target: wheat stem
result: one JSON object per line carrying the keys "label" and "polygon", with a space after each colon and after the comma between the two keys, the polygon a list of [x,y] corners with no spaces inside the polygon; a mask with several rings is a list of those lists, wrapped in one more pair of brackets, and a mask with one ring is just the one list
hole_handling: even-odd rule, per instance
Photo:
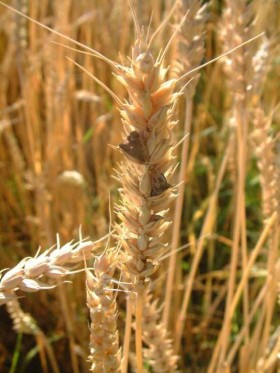
{"label": "wheat stem", "polygon": [[277,220],[277,215],[275,212],[267,222],[259,238],[259,239],[250,256],[246,267],[244,271],[242,272],[242,276],[236,289],[233,295],[232,301],[228,312],[226,315],[227,320],[224,322],[222,330],[217,341],[211,361],[209,365],[208,373],[212,373],[215,372],[215,365],[217,361],[221,346],[224,340],[223,333],[227,333],[226,329],[233,315],[243,290],[246,285],[250,271],[258,256],[274,225]]}
{"label": "wheat stem", "polygon": [[143,324],[143,311],[144,297],[144,293],[143,288],[138,287],[136,297],[136,357],[137,373],[142,373],[143,371],[143,357],[142,346]]}
{"label": "wheat stem", "polygon": [[127,373],[129,356],[130,348],[131,332],[132,312],[132,300],[130,295],[128,295],[126,301],[126,312],[125,329],[123,347],[122,371],[122,373]]}
{"label": "wheat stem", "polygon": [[[176,248],[178,247],[180,234],[181,220],[183,205],[184,198],[185,178],[186,167],[188,159],[188,155],[189,143],[190,141],[189,136],[183,141],[181,156],[182,161],[181,162],[179,174],[179,180],[180,184],[178,190],[178,198],[177,198],[174,212],[173,221],[174,223],[172,233],[172,241],[171,245],[172,249],[168,267],[169,269],[167,277],[165,296],[164,310],[163,315],[163,323],[167,328],[169,318],[171,305],[173,286],[174,276],[176,268],[177,256],[177,252]],[[186,111],[184,129],[184,134],[189,133],[191,129],[192,113],[192,109],[193,105],[192,100],[188,98],[186,104]]]}

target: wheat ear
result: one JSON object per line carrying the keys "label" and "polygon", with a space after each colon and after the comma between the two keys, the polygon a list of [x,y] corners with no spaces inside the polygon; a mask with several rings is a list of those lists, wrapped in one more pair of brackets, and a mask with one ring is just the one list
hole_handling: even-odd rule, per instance
{"label": "wheat ear", "polygon": [[160,321],[161,317],[160,308],[158,304],[158,300],[152,300],[152,296],[148,287],[145,298],[146,300],[143,311],[143,340],[148,347],[149,348],[144,349],[144,355],[152,368],[154,373],[172,373],[177,372],[177,364],[178,358],[175,354],[172,346],[173,342],[169,335],[169,334],[163,323]]}
{"label": "wheat ear", "polygon": [[38,346],[40,346],[39,352],[42,355],[43,346],[46,351],[49,358],[49,361],[51,365],[52,372],[59,373],[59,369],[53,349],[48,340],[48,339],[40,328],[37,324],[33,317],[28,313],[23,311],[18,300],[14,299],[6,303],[6,307],[7,311],[13,322],[13,328],[17,334],[18,333],[33,335],[36,338]]}
{"label": "wheat ear", "polygon": [[120,111],[124,128],[123,141],[118,147],[125,156],[124,162],[120,165],[117,176],[122,186],[120,191],[121,197],[121,204],[116,208],[118,216],[122,222],[118,230],[120,239],[126,256],[124,265],[124,269],[132,276],[134,289],[137,293],[136,326],[136,352],[138,364],[138,371],[142,372],[142,311],[144,300],[144,283],[155,271],[158,265],[158,258],[167,248],[167,244],[163,242],[163,235],[170,224],[166,217],[170,203],[176,196],[169,180],[174,171],[172,151],[172,129],[174,125],[171,120],[177,97],[173,92],[176,80],[167,80],[166,75],[167,71],[162,64],[165,52],[155,59],[143,36],[139,30],[137,41],[133,48],[131,65],[118,70],[116,76],[127,90],[129,98],[128,102],[123,103]]}
{"label": "wheat ear", "polygon": [[[176,20],[179,24],[187,10],[187,19],[179,30],[177,37],[174,59],[175,59],[174,66],[172,70],[173,74],[177,77],[179,77],[186,72],[190,71],[200,65],[205,53],[205,40],[206,22],[208,18],[208,14],[207,10],[208,6],[207,4],[202,5],[202,0],[180,0],[176,15]],[[192,80],[185,91],[186,95],[191,97],[194,95],[199,75],[196,78]]]}
{"label": "wheat ear", "polygon": [[87,270],[86,275],[87,302],[90,313],[91,324],[90,327],[90,351],[89,360],[91,364],[91,371],[98,373],[101,372],[120,372],[121,355],[119,347],[119,340],[117,326],[117,311],[116,296],[113,291],[113,286],[112,277],[114,273],[116,262],[116,256],[114,252],[109,252],[101,255],[95,259],[94,268],[94,274]]}
{"label": "wheat ear", "polygon": [[264,219],[268,218],[276,211],[279,203],[277,193],[278,186],[277,181],[276,144],[275,140],[270,134],[272,118],[272,115],[267,117],[261,107],[254,109],[252,114],[254,127],[253,135],[256,148],[257,164],[260,171],[260,178],[262,189],[262,193],[263,215]]}
{"label": "wheat ear", "polygon": [[42,277],[48,280],[58,280],[63,278],[67,275],[71,273],[71,267],[75,264],[82,262],[92,256],[92,250],[98,247],[98,242],[95,243],[90,241],[81,241],[76,243],[70,242],[60,247],[58,243],[56,248],[47,250],[41,254],[34,257],[25,258],[18,263],[14,268],[8,270],[2,277],[0,281],[0,306],[16,298],[14,291],[19,290],[26,292],[33,292],[50,289],[56,286],[41,281]]}
{"label": "wheat ear", "polygon": [[15,300],[10,301],[6,304],[6,308],[9,315],[13,321],[13,329],[18,333],[26,334],[35,335],[41,332],[41,331],[39,327],[34,319],[30,314],[23,311],[17,299],[13,299]]}
{"label": "wheat ear", "polygon": [[121,238],[127,257],[125,268],[131,275],[136,276],[138,283],[143,283],[145,279],[150,277],[157,267],[157,261],[167,245],[162,243],[162,236],[170,223],[165,218],[169,204],[175,197],[174,190],[168,181],[173,171],[172,158],[172,135],[171,131],[174,123],[170,122],[176,97],[173,91],[175,80],[165,80],[166,70],[158,60],[156,62],[153,56],[143,41],[138,39],[133,49],[133,59],[130,67],[126,67],[117,74],[117,78],[127,89],[129,96],[129,101],[122,106],[121,114],[124,127],[124,142],[118,146],[125,156],[125,160],[120,166],[118,173],[118,178],[122,185],[120,192],[121,196],[121,203],[117,208],[117,215],[123,223],[121,227]]}

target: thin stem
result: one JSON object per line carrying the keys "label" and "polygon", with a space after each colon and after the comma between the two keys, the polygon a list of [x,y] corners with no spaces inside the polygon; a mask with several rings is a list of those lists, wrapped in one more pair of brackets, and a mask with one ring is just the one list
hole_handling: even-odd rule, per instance
{"label": "thin stem", "polygon": [[135,339],[136,345],[136,357],[137,373],[143,373],[143,357],[142,344],[143,324],[142,326],[143,320],[143,315],[144,293],[144,289],[142,289],[141,285],[137,287],[136,309],[136,341]]}
{"label": "thin stem", "polygon": [[59,373],[59,369],[56,358],[55,354],[51,345],[50,344],[50,343],[42,331],[41,333],[40,331],[39,336],[43,341],[46,352],[48,356],[51,367],[53,373]]}
{"label": "thin stem", "polygon": [[224,322],[223,327],[218,338],[212,358],[208,369],[208,373],[213,373],[218,371],[215,368],[216,362],[218,358],[218,355],[221,350],[221,345],[224,340],[224,334],[226,331],[226,326],[231,320],[243,290],[247,283],[251,268],[252,268],[269,234],[271,229],[275,223],[278,214],[274,213],[270,219],[268,220],[266,225],[257,243],[250,256],[246,269],[242,273],[242,277],[238,285],[231,302],[230,307],[226,315],[226,319]]}
{"label": "thin stem", "polygon": [[48,366],[46,357],[46,353],[44,344],[43,340],[40,335],[39,333],[36,337],[36,338],[38,349],[39,354],[40,358],[42,373],[48,373],[48,369],[47,366]]}
{"label": "thin stem", "polygon": [[264,307],[265,317],[264,326],[261,341],[260,350],[265,351],[268,341],[270,333],[271,323],[273,315],[273,311],[275,306],[275,301],[277,297],[277,277],[276,279],[277,274],[275,268],[275,264],[277,261],[278,250],[279,244],[279,227],[276,223],[274,230],[271,234],[268,247],[269,252],[269,256],[267,265],[268,275],[272,280],[268,286],[268,290],[266,294],[266,301],[263,306]]}
{"label": "thin stem", "polygon": [[126,307],[126,317],[125,330],[123,346],[123,350],[122,369],[122,373],[127,373],[128,365],[129,353],[130,349],[131,331],[132,311],[132,303],[131,296],[129,295],[127,296]]}
{"label": "thin stem", "polygon": [[20,332],[17,336],[17,340],[14,355],[13,353],[12,365],[10,369],[9,373],[16,373],[16,371],[20,355],[20,351],[22,346],[22,340],[23,334],[21,333]]}
{"label": "thin stem", "polygon": [[[234,225],[233,242],[231,256],[230,273],[224,320],[228,320],[227,315],[231,305],[235,287],[236,279],[236,273],[238,262],[240,240],[242,244],[241,246],[242,250],[243,270],[247,261],[245,249],[246,250],[245,244],[246,238],[242,240],[242,216],[246,220],[245,211],[245,174],[246,150],[247,139],[246,141],[247,123],[244,113],[244,109],[243,102],[237,102],[235,108],[235,116],[237,123],[237,128],[238,163],[236,201],[236,205]],[[224,337],[219,360],[219,367],[223,364],[226,355],[231,329],[230,322],[225,325]],[[244,295],[244,309],[245,321],[248,316],[248,299],[246,299],[246,294],[248,291],[246,284]]]}
{"label": "thin stem", "polygon": [[[237,352],[244,337],[246,337],[247,329],[249,325],[244,325],[239,333],[237,338],[234,344],[231,348],[227,356],[226,361],[226,365],[228,365],[229,366],[232,362]],[[251,311],[249,315],[248,320],[249,324],[251,323],[255,315],[259,308],[261,303],[264,298],[268,288],[270,282],[269,278],[259,293],[258,297],[255,301]]]}
{"label": "thin stem", "polygon": [[[247,250],[247,235],[246,218],[245,187],[246,179],[245,181],[247,158],[247,152],[248,124],[247,126],[248,121],[246,111],[243,106],[240,111],[241,121],[243,124],[242,139],[242,143],[240,151],[240,161],[241,167],[240,174],[242,187],[241,216],[241,244],[242,264],[243,270],[246,268],[248,259]],[[243,299],[243,306],[244,322],[246,329],[245,344],[247,345],[249,342],[249,292],[248,285],[247,283],[244,290]]]}
{"label": "thin stem", "polygon": [[58,292],[62,308],[62,312],[64,317],[66,327],[69,340],[69,345],[71,362],[73,371],[75,373],[79,373],[79,366],[76,353],[75,350],[75,343],[73,329],[72,321],[69,310],[69,307],[67,303],[67,299],[65,291],[62,287],[58,287]]}

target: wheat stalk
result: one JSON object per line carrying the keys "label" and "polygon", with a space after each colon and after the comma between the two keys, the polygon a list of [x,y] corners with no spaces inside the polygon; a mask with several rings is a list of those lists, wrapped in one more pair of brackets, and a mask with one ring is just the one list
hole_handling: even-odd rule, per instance
{"label": "wheat stalk", "polygon": [[[225,357],[230,331],[230,325],[226,323],[227,315],[231,308],[236,276],[236,267],[238,263],[238,252],[241,251],[243,272],[247,268],[248,258],[247,240],[245,235],[247,222],[245,204],[245,181],[248,156],[247,152],[249,140],[249,120],[253,118],[254,130],[254,137],[257,144],[256,152],[258,160],[258,165],[261,172],[261,184],[266,186],[262,189],[263,197],[263,209],[266,219],[270,218],[276,210],[276,198],[274,164],[273,141],[268,134],[269,118],[266,119],[261,107],[261,96],[270,63],[271,53],[269,53],[270,44],[265,35],[259,45],[248,45],[231,57],[226,59],[225,69],[228,79],[228,86],[234,94],[232,98],[232,111],[230,120],[235,130],[231,135],[237,149],[237,158],[234,146],[232,156],[236,160],[234,166],[236,186],[236,200],[237,206],[235,214],[231,266],[226,309],[224,318],[223,333],[223,342],[217,367],[222,370],[226,364]],[[277,233],[277,225],[275,225],[268,241],[269,251],[268,249],[267,271],[271,280],[268,285],[267,292],[260,306],[263,315],[251,336],[249,327],[250,323],[249,313],[250,309],[248,285],[244,287],[243,302],[244,328],[244,351],[254,351],[254,355],[249,359],[245,352],[240,358],[240,369],[246,370],[251,366],[255,366],[259,356],[266,345],[269,336],[275,302],[275,277],[274,264],[277,257],[277,250],[279,239]],[[224,15],[224,22],[221,30],[225,48],[231,47],[248,38],[256,28],[256,9],[253,2],[227,0]],[[261,344],[256,340],[261,338]]]}
{"label": "wheat stalk", "polygon": [[[186,21],[182,25],[178,32],[174,67],[174,72],[175,76],[179,77],[187,71],[190,71],[195,68],[200,64],[204,54],[205,34],[205,29],[207,17],[206,4],[203,7],[200,0],[181,0],[176,14],[178,24],[188,9]],[[163,317],[164,326],[168,325],[172,295],[174,277],[176,266],[177,249],[179,242],[179,238],[184,197],[185,179],[188,155],[190,136],[184,139],[182,148],[180,169],[178,177],[179,183],[178,192],[173,219],[174,223],[172,231],[172,253],[169,262],[169,269],[167,279]],[[185,136],[190,133],[191,129],[192,118],[193,98],[198,80],[197,75],[188,85],[184,92],[185,102],[185,112],[183,133]]]}
{"label": "wheat stalk", "polygon": [[[245,269],[242,273],[242,276],[233,295],[232,302],[228,311],[225,315],[225,319],[214,350],[211,362],[210,363],[208,369],[209,372],[222,372],[228,366],[225,361],[225,365],[221,366],[217,369],[215,366],[218,357],[221,350],[222,345],[224,342],[224,334],[227,328],[228,323],[231,321],[237,305],[243,292],[246,287],[247,282],[250,271],[256,260],[260,252],[263,247],[265,242],[268,238],[274,226],[277,221],[277,215],[275,212],[268,220],[259,238],[257,243],[252,251],[248,260],[248,263]],[[248,327],[249,323],[245,325]]]}
{"label": "wheat stalk", "polygon": [[[226,57],[225,70],[228,78],[227,83],[229,88],[234,94],[232,97],[232,114],[231,123],[234,123],[236,131],[231,141],[236,141],[237,155],[233,154],[236,160],[236,203],[236,209],[234,215],[233,240],[231,253],[230,274],[229,278],[223,329],[223,343],[221,347],[217,369],[224,370],[223,366],[229,342],[229,338],[231,331],[231,325],[226,321],[230,319],[227,316],[231,307],[236,280],[236,272],[240,251],[243,270],[245,270],[248,260],[246,233],[247,227],[245,197],[245,183],[247,160],[248,158],[247,151],[249,124],[249,115],[248,110],[256,93],[259,95],[259,85],[261,80],[263,68],[259,69],[259,74],[254,78],[254,68],[252,68],[257,48],[256,44],[251,43],[241,48],[231,56]],[[227,0],[225,4],[223,15],[223,20],[220,30],[225,49],[232,48],[250,37],[254,31],[254,25],[255,15],[252,3],[242,0],[233,1]],[[248,285],[246,285],[243,294],[243,311],[244,322],[247,326],[245,338],[245,344],[249,344],[249,292]],[[266,61],[264,57],[262,61]],[[265,65],[261,63],[262,67]],[[235,150],[233,146],[231,149]]]}
{"label": "wheat stalk", "polygon": [[253,134],[255,145],[255,152],[257,159],[257,163],[260,173],[260,178],[262,194],[262,208],[264,221],[275,213],[278,215],[278,224],[275,225],[275,229],[271,233],[269,241],[266,249],[267,257],[267,271],[271,280],[267,291],[265,300],[262,305],[262,309],[265,316],[264,317],[260,346],[254,360],[255,366],[259,367],[261,361],[265,359],[263,352],[266,348],[271,330],[272,319],[275,305],[277,298],[277,289],[278,275],[275,266],[278,257],[279,243],[279,173],[277,161],[277,139],[271,135],[272,128],[273,112],[268,116],[265,115],[264,110],[261,106],[253,110],[252,115],[254,127]]}

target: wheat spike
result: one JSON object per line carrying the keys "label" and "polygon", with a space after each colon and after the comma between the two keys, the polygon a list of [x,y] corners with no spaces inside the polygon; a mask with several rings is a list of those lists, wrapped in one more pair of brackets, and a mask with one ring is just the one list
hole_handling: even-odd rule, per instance
{"label": "wheat spike", "polygon": [[270,134],[270,130],[272,118],[271,116],[267,117],[261,107],[254,109],[252,114],[253,118],[254,130],[253,134],[256,147],[257,164],[260,171],[260,178],[262,189],[262,193],[263,215],[265,219],[269,218],[276,210],[279,202],[277,196],[277,179],[276,148],[275,139]]}
{"label": "wheat spike", "polygon": [[131,275],[134,288],[137,294],[136,301],[136,346],[137,368],[138,373],[143,373],[142,333],[143,329],[142,315],[143,307],[145,301],[144,292],[145,287],[144,283],[157,269],[159,256],[167,249],[167,245],[163,240],[163,235],[170,224],[166,217],[170,203],[176,197],[175,188],[168,182],[174,171],[172,148],[172,129],[174,125],[172,118],[178,94],[173,93],[176,83],[175,79],[166,79],[167,69],[163,67],[163,60],[168,48],[168,44],[163,52],[155,58],[138,25],[137,32],[137,38],[132,51],[132,58],[129,66],[123,66],[116,71],[116,77],[127,90],[129,98],[127,102],[120,104],[121,108],[120,112],[124,129],[123,140],[119,147],[125,158],[117,172],[117,177],[122,186],[120,190],[121,202],[116,208],[117,214],[122,223],[117,229],[124,252],[123,268]]}
{"label": "wheat spike", "polygon": [[177,372],[177,362],[178,358],[173,351],[172,341],[167,330],[164,325],[160,320],[161,319],[160,308],[157,300],[152,301],[152,296],[149,289],[147,288],[145,300],[146,300],[143,311],[143,340],[148,347],[144,351],[144,355],[147,360],[153,369],[153,373],[172,373]]}
{"label": "wheat spike", "polygon": [[95,259],[94,268],[94,275],[87,269],[86,276],[87,302],[90,313],[91,324],[90,327],[90,349],[89,360],[91,364],[91,371],[96,373],[103,372],[120,372],[120,354],[117,324],[117,310],[116,297],[112,289],[113,287],[112,276],[113,276],[116,263],[116,256],[114,252],[109,252],[101,255]]}
{"label": "wheat spike", "polygon": [[63,278],[67,275],[71,274],[71,267],[75,264],[79,263],[91,257],[93,249],[98,247],[91,241],[82,241],[77,243],[70,242],[60,247],[59,245],[54,249],[49,249],[37,256],[23,259],[14,267],[6,272],[2,277],[0,281],[0,306],[16,298],[14,291],[19,290],[26,292],[35,292],[41,290],[47,290],[56,286],[42,281],[43,276],[48,280],[58,280]]}
{"label": "wheat spike", "polygon": [[[174,57],[175,61],[173,71],[174,75],[177,77],[181,76],[184,72],[190,71],[200,65],[205,53],[205,28],[208,17],[207,9],[208,5],[206,4],[202,5],[201,0],[180,0],[176,15],[177,23],[179,23],[187,11],[187,16],[186,20],[179,30],[177,39],[177,43]],[[190,83],[184,93],[189,97],[193,97],[199,76],[196,76]]]}
{"label": "wheat spike", "polygon": [[6,304],[6,308],[10,316],[13,321],[13,327],[16,332],[26,334],[35,335],[41,332],[39,327],[34,319],[30,314],[23,311],[17,299],[15,299],[10,301]]}
{"label": "wheat spike", "polygon": [[121,115],[124,128],[124,139],[119,148],[125,156],[125,160],[121,165],[117,176],[122,185],[121,194],[121,203],[117,208],[117,213],[122,223],[121,236],[127,257],[125,268],[130,274],[137,277],[140,282],[151,276],[157,266],[157,260],[160,254],[165,250],[166,246],[162,241],[162,236],[170,223],[165,218],[169,204],[176,196],[174,189],[168,181],[173,170],[172,143],[172,130],[173,124],[171,120],[177,96],[173,92],[175,80],[166,80],[166,70],[158,59],[156,60],[143,39],[140,35],[134,46],[131,66],[125,67],[117,73],[118,80],[126,87],[129,97],[129,101],[122,105]]}

